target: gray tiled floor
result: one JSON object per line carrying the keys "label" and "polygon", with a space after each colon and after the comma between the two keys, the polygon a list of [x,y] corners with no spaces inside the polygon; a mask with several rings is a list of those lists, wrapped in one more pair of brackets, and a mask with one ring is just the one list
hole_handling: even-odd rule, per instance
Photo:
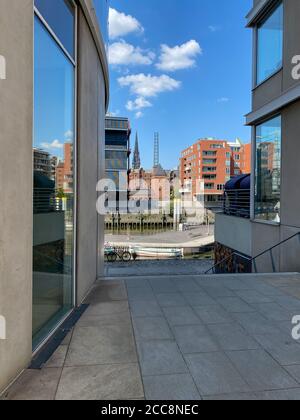
{"label": "gray tiled floor", "polygon": [[26,371],[8,392],[4,399],[144,399],[171,400],[175,399],[252,400],[258,399],[283,400],[300,400],[300,342],[292,339],[292,316],[300,314],[300,276],[293,275],[175,276],[163,276],[139,277],[102,281],[96,285],[87,300],[90,306],[73,331],[41,371]]}

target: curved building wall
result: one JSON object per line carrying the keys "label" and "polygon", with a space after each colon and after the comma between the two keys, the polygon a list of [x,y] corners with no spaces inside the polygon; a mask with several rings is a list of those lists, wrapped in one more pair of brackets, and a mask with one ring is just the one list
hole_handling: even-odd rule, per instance
{"label": "curved building wall", "polygon": [[[32,296],[33,196],[33,110],[34,6],[34,0],[0,0],[0,51],[1,61],[6,63],[6,78],[0,77],[0,191],[2,204],[0,211],[0,392],[6,388],[30,363],[32,355]],[[104,230],[103,219],[96,214],[96,182],[105,171],[104,134],[104,120],[109,98],[108,67],[105,52],[105,37],[102,38],[93,0],[77,0],[77,49],[76,114],[76,169],[77,199],[75,225],[76,238],[75,247],[75,275],[76,281],[74,305],[79,305],[98,276],[102,275]],[[2,333],[4,323],[6,327],[5,338]]]}

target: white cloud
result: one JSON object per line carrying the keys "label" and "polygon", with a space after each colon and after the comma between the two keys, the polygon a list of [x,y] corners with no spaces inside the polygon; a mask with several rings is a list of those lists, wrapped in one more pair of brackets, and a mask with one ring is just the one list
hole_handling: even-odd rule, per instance
{"label": "white cloud", "polygon": [[133,45],[129,44],[124,41],[119,41],[121,42],[116,42],[110,45],[108,54],[109,58],[109,63],[113,65],[151,65],[155,57],[154,53],[145,51],[138,47],[134,47]]}
{"label": "white cloud", "polygon": [[198,42],[192,40],[180,46],[170,47],[165,44],[161,45],[161,51],[160,60],[157,64],[156,67],[161,70],[166,71],[173,71],[190,68],[195,65],[195,59],[197,55],[202,54],[202,50]]}
{"label": "white cloud", "polygon": [[67,131],[64,135],[65,137],[66,138],[73,138],[74,134],[72,130]]}
{"label": "white cloud", "polygon": [[53,149],[63,149],[64,146],[65,145],[58,140],[55,140],[51,143],[49,143],[45,142],[41,144],[41,147],[44,149],[50,150]]}
{"label": "white cloud", "polygon": [[144,30],[142,26],[137,19],[131,16],[118,11],[113,8],[109,8],[109,35],[111,39],[115,39],[119,37],[122,37],[130,33],[137,32],[143,32]]}
{"label": "white cloud", "polygon": [[139,111],[135,114],[135,118],[138,119],[142,118],[144,115],[141,111]]}
{"label": "white cloud", "polygon": [[139,97],[134,100],[135,101],[129,100],[126,105],[126,109],[129,111],[135,111],[140,110],[146,108],[152,107],[152,104],[147,100],[143,97]]}
{"label": "white cloud", "polygon": [[217,102],[220,103],[226,103],[230,101],[231,100],[227,97],[222,97],[218,99]]}
{"label": "white cloud", "polygon": [[114,110],[116,111],[111,111],[107,113],[107,116],[111,117],[115,117],[119,115],[120,114],[120,110]]}
{"label": "white cloud", "polygon": [[118,78],[118,81],[121,87],[130,87],[131,93],[143,97],[154,97],[163,92],[169,91],[173,91],[180,88],[181,82],[174,79],[166,75],[157,76],[153,76],[150,74],[146,75],[142,73],[141,74],[131,75]]}

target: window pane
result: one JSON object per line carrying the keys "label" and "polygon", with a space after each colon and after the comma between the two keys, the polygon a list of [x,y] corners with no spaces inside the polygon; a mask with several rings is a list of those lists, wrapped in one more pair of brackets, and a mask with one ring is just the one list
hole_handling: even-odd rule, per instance
{"label": "window pane", "polygon": [[73,154],[74,146],[74,67],[39,19],[36,16],[35,21],[34,101],[34,130],[33,153],[34,166],[33,241],[33,323],[34,347],[41,342],[51,330],[72,307],[73,273],[73,252],[74,194],[73,186],[74,166]]}
{"label": "window pane", "polygon": [[283,6],[281,3],[277,8],[258,28],[258,46],[257,69],[257,83],[261,83],[275,72],[281,68],[282,64],[283,38]]}
{"label": "window pane", "polygon": [[256,179],[255,202],[255,215],[256,219],[280,222],[280,198],[281,176],[281,117],[277,117],[261,125],[256,127]]}
{"label": "window pane", "polygon": [[74,6],[70,0],[35,0],[35,5],[47,23],[51,28],[70,55],[74,58],[75,56],[75,11]]}
{"label": "window pane", "polygon": [[103,38],[103,40],[106,46],[108,45],[108,4],[107,0],[93,0],[96,12],[96,14],[99,24],[100,30],[102,34]]}

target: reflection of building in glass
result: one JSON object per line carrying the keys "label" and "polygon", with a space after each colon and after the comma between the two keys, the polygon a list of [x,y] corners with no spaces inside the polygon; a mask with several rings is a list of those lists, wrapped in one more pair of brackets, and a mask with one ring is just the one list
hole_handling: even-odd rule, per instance
{"label": "reflection of building in glass", "polygon": [[[130,163],[130,138],[131,132],[129,120],[126,118],[107,116],[105,122],[105,151],[106,175],[109,180],[113,181],[116,189],[116,191],[108,191],[108,203],[110,203],[107,209],[108,212],[127,212],[128,206],[128,174]],[[109,207],[111,203],[113,207]]]}
{"label": "reflection of building in glass", "polygon": [[73,192],[74,185],[73,184],[73,144],[69,143],[64,143],[64,160],[59,162],[56,167],[56,189],[62,191],[67,194]]}
{"label": "reflection of building in glass", "polygon": [[33,150],[33,162],[34,172],[37,172],[49,178],[53,177],[52,176],[52,163],[49,152],[47,152],[41,149],[35,148]]}

